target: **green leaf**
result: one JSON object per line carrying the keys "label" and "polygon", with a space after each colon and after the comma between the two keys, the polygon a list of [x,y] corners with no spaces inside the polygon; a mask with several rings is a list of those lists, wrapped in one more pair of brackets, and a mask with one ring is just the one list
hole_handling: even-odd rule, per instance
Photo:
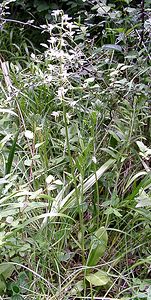
{"label": "green leaf", "polygon": [[150,285],[147,291],[147,300],[151,300],[151,285]]}
{"label": "green leaf", "polygon": [[114,130],[110,130],[108,131],[113,138],[118,142],[120,142],[120,139],[116,132],[112,131]]}
{"label": "green leaf", "polygon": [[6,285],[3,279],[1,277],[0,280],[0,295],[2,295],[6,288]]}
{"label": "green leaf", "polygon": [[112,8],[108,6],[103,4],[100,4],[100,5],[97,11],[100,16],[106,15],[110,10]]}
{"label": "green leaf", "polygon": [[19,132],[17,132],[15,136],[11,147],[9,153],[8,159],[6,165],[6,170],[5,174],[9,174],[11,170],[13,160],[15,152],[17,140],[18,138]]}
{"label": "green leaf", "polygon": [[151,197],[147,195],[147,193],[142,189],[140,189],[139,194],[139,196],[138,196],[134,199],[138,201],[138,205],[137,203],[136,208],[145,207],[151,207]]}
{"label": "green leaf", "polygon": [[139,172],[130,178],[127,183],[125,189],[124,187],[124,192],[128,189],[131,184],[139,177],[146,175],[147,175],[147,172],[145,171],[141,171]]}
{"label": "green leaf", "polygon": [[102,46],[102,49],[105,50],[113,50],[121,52],[123,52],[122,47],[118,45],[114,44],[106,44]]}
{"label": "green leaf", "polygon": [[[74,189],[64,198],[63,198],[65,187],[57,196],[54,200],[52,204],[52,207],[51,212],[54,213],[59,212],[57,211],[63,212],[68,208],[75,204],[76,198],[75,193],[75,189]],[[85,179],[83,187],[83,193],[85,193],[95,184],[97,180],[99,180],[106,170],[110,168],[116,161],[115,159],[110,159],[100,167],[96,172],[96,174],[91,175],[89,178]],[[81,185],[80,183],[77,187],[77,189],[79,189],[80,191]]]}
{"label": "green leaf", "polygon": [[0,266],[0,276],[1,274],[4,278],[5,279],[9,278],[13,272],[14,270],[14,266],[12,264],[6,263],[1,263]]}
{"label": "green leaf", "polygon": [[133,200],[137,195],[139,192],[140,194],[140,190],[143,189],[145,190],[151,187],[151,172],[149,172],[140,182],[137,186],[133,189],[131,194],[127,194],[129,195],[125,198],[125,202]]}
{"label": "green leaf", "polygon": [[104,255],[105,251],[107,247],[108,237],[106,229],[104,227],[100,227],[93,235],[91,239],[90,250],[87,263],[88,266],[95,266],[103,255]]}
{"label": "green leaf", "polygon": [[144,145],[144,143],[140,141],[136,141],[136,143],[139,148],[141,152],[146,152],[148,148],[146,147],[148,146]]}
{"label": "green leaf", "polygon": [[12,296],[11,299],[12,300],[23,300],[24,299],[21,295],[17,294],[16,294]]}
{"label": "green leaf", "polygon": [[13,111],[9,109],[0,108],[0,113],[6,113],[10,114],[14,116],[18,116],[17,117],[19,116]]}
{"label": "green leaf", "polygon": [[110,149],[112,148],[108,149],[110,148],[101,148],[101,150],[107,153],[112,156],[112,157],[116,159],[117,157],[117,153],[115,153],[112,149],[114,148]]}
{"label": "green leaf", "polygon": [[102,271],[97,271],[96,273],[87,275],[86,278],[86,279],[91,285],[98,286],[102,286],[107,284],[110,280],[110,279],[107,274],[106,272]]}
{"label": "green leaf", "polygon": [[80,291],[81,293],[84,288],[84,285],[83,280],[81,280],[77,282],[72,289],[71,288],[70,295],[74,296],[72,295],[77,295]]}
{"label": "green leaf", "polygon": [[48,10],[50,6],[49,7],[49,3],[48,5],[44,0],[43,3],[42,3],[37,6],[37,10],[38,12],[42,12]]}
{"label": "green leaf", "polygon": [[13,283],[11,286],[11,287],[13,294],[19,294],[20,293],[20,289],[18,285]]}
{"label": "green leaf", "polygon": [[105,214],[109,215],[113,214],[118,217],[122,217],[122,216],[119,212],[119,210],[111,207],[110,207],[106,209]]}

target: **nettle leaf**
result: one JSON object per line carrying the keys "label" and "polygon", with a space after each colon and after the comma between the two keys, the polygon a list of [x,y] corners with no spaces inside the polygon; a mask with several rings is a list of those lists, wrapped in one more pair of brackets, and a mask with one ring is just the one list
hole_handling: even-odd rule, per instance
{"label": "nettle leaf", "polygon": [[89,254],[88,259],[87,265],[89,266],[93,266],[97,264],[100,259],[104,254],[107,247],[108,237],[107,232],[105,228],[106,227],[100,227],[93,235],[91,239],[90,250]]}
{"label": "nettle leaf", "polygon": [[98,286],[102,286],[107,284],[110,280],[110,279],[107,273],[103,271],[97,271],[96,273],[87,275],[86,278],[86,279],[91,285]]}

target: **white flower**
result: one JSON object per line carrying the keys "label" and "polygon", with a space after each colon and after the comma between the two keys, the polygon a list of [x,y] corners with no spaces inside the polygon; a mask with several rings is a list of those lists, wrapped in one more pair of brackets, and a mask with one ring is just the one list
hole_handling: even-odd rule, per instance
{"label": "white flower", "polygon": [[65,94],[67,91],[68,90],[63,87],[60,87],[58,90],[58,97],[62,100],[64,98]]}
{"label": "white flower", "polygon": [[24,134],[25,134],[25,137],[29,139],[33,139],[34,135],[33,132],[29,131],[31,130],[26,130]]}
{"label": "white flower", "polygon": [[92,158],[92,160],[96,165],[97,161],[95,156],[94,155]]}
{"label": "white flower", "polygon": [[50,114],[53,116],[54,116],[55,120],[56,121],[60,114],[59,110],[58,112],[54,111]]}
{"label": "white flower", "polygon": [[66,77],[70,74],[68,74],[66,69],[64,70],[63,71],[61,75],[61,76],[64,81],[68,78]]}
{"label": "white flower", "polygon": [[[78,27],[74,23],[71,22],[71,23],[68,23],[66,25],[70,33],[71,36],[75,33],[75,30],[74,29],[77,29]],[[74,31],[73,31],[74,30]]]}
{"label": "white flower", "polygon": [[67,15],[69,14],[64,14],[62,17],[62,19],[65,23],[72,19],[72,18]]}
{"label": "white flower", "polygon": [[34,61],[36,57],[34,53],[31,53],[31,57]]}
{"label": "white flower", "polygon": [[65,41],[62,37],[60,40],[60,47],[62,47],[66,45]]}
{"label": "white flower", "polygon": [[48,25],[49,33],[51,34],[53,29],[55,26],[51,24]]}
{"label": "white flower", "polygon": [[70,104],[70,105],[73,109],[77,103],[77,101],[71,101]]}
{"label": "white flower", "polygon": [[48,41],[49,42],[53,45],[52,46],[56,43],[57,39],[56,38],[52,36]]}
{"label": "white flower", "polygon": [[62,15],[63,11],[61,10],[56,9],[58,10],[53,10],[52,12],[52,16],[54,16],[57,21],[57,17],[61,15]]}
{"label": "white flower", "polygon": [[52,80],[52,75],[47,75],[46,79],[46,83],[50,83]]}
{"label": "white flower", "polygon": [[49,175],[46,179],[46,183],[49,184],[50,184],[56,179],[51,175]]}

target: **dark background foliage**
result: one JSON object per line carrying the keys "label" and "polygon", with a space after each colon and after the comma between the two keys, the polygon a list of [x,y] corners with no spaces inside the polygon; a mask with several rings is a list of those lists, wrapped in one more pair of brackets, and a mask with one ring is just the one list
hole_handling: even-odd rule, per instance
{"label": "dark background foliage", "polygon": [[[79,24],[84,24],[87,28],[87,38],[98,46],[101,46],[105,43],[110,43],[112,44],[117,43],[121,45],[125,43],[124,39],[121,34],[126,33],[127,29],[134,26],[140,31],[140,41],[137,45],[141,46],[142,41],[144,38],[144,23],[146,18],[148,18],[146,9],[150,7],[150,0],[131,0],[123,0],[119,1],[111,0],[107,0],[105,5],[110,7],[110,12],[104,12],[106,11],[100,13],[99,8],[106,2],[102,1],[88,0],[87,1],[79,0],[66,0],[50,1],[36,0],[32,1],[22,0],[16,0],[10,4],[10,13],[9,18],[25,22],[33,20],[35,25],[38,26],[45,23],[45,21],[51,22],[51,11],[57,9],[61,9],[70,16]],[[25,36],[37,47],[39,42],[39,30],[26,26]],[[136,42],[134,46],[130,41],[129,47],[132,48],[136,46]],[[45,38],[44,34],[43,36],[44,40]],[[122,56],[121,59],[122,62]]]}

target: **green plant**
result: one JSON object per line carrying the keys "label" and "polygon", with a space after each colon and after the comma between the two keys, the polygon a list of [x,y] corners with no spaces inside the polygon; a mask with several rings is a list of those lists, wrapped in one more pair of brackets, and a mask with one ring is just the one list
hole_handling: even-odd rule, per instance
{"label": "green plant", "polygon": [[[0,209],[0,242],[1,294],[12,299],[24,298],[37,299],[73,299],[122,298],[150,297],[150,202],[150,133],[148,129],[150,124],[150,105],[149,101],[150,89],[149,83],[150,67],[148,63],[149,54],[144,46],[144,51],[137,49],[132,54],[130,48],[123,52],[122,46],[115,42],[117,31],[109,35],[110,16],[105,31],[110,42],[98,48],[94,42],[90,48],[87,36],[88,29],[80,23],[76,23],[60,9],[52,12],[51,23],[41,26],[41,30],[50,37],[41,46],[43,50],[40,54],[34,49],[25,54],[21,44],[24,39],[24,34],[18,42],[19,51],[25,62],[21,62],[13,47],[8,63],[2,60],[0,74],[2,81],[0,94],[1,98],[0,107],[1,118],[0,123],[0,182],[1,186]],[[137,34],[126,20],[129,29],[128,38],[123,41],[126,48],[135,43]],[[4,267],[12,270],[6,277]],[[4,36],[4,30],[1,38],[9,39],[11,35]],[[119,54],[122,54],[122,62],[119,62]],[[133,58],[137,58],[135,64]]]}

